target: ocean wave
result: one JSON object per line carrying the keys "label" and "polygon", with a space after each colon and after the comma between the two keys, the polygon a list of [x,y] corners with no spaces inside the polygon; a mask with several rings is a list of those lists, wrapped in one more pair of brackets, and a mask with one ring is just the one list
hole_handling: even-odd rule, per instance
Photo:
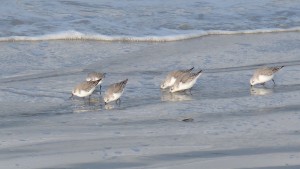
{"label": "ocean wave", "polygon": [[161,36],[111,36],[99,34],[88,33],[84,33],[72,30],[55,33],[45,35],[35,36],[18,36],[0,37],[0,42],[11,41],[37,41],[60,40],[84,40],[107,41],[117,41],[140,42],[164,42],[184,40],[188,39],[197,38],[210,35],[223,35],[246,34],[251,34],[281,32],[291,32],[300,31],[300,27],[292,27],[294,28],[280,29],[282,28],[267,29],[245,30],[233,31],[219,30],[199,31],[195,31],[191,33],[171,35]]}

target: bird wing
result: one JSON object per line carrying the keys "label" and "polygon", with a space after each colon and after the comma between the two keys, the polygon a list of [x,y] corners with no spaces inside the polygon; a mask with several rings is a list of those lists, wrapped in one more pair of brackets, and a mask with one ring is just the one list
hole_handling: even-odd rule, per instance
{"label": "bird wing", "polygon": [[78,90],[79,88],[85,91],[89,91],[94,87],[97,85],[98,81],[94,82],[90,81],[87,81],[83,82],[76,87]]}
{"label": "bird wing", "polygon": [[108,92],[113,93],[118,93],[122,92],[127,83],[128,79],[125,80],[118,83],[113,84],[109,86]]}
{"label": "bird wing", "polygon": [[104,75],[103,73],[97,72],[92,72],[88,74],[86,79],[88,80],[86,81],[95,81],[103,79]]}
{"label": "bird wing", "polygon": [[265,68],[258,69],[255,73],[256,75],[260,75],[271,76],[272,75],[282,68],[283,67],[263,67]]}
{"label": "bird wing", "polygon": [[180,82],[185,83],[193,81],[202,71],[201,69],[200,71],[196,73],[192,73],[188,72],[182,75],[180,79]]}

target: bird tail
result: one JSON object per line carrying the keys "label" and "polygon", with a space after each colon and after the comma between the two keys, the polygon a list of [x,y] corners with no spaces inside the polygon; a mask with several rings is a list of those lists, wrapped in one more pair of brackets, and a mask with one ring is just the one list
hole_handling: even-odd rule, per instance
{"label": "bird tail", "polygon": [[194,74],[198,75],[202,73],[202,70],[200,70]]}
{"label": "bird tail", "polygon": [[283,68],[285,66],[278,66],[280,67],[275,67],[273,68],[273,72],[276,72]]}
{"label": "bird tail", "polygon": [[191,72],[194,68],[193,66],[192,68],[184,70],[180,70],[183,72]]}
{"label": "bird tail", "polygon": [[187,72],[191,72],[194,68],[193,66],[192,68],[188,69]]}
{"label": "bird tail", "polygon": [[126,85],[128,81],[128,79],[125,80],[121,82],[122,85]]}

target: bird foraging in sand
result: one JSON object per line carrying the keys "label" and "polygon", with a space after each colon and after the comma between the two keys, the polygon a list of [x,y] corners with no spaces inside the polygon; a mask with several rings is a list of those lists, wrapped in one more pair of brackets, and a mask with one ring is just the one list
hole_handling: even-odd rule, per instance
{"label": "bird foraging in sand", "polygon": [[266,85],[265,84],[265,83],[271,80],[273,81],[275,87],[275,82],[273,78],[276,72],[277,72],[285,66],[280,66],[278,67],[264,67],[256,69],[256,70],[253,75],[251,79],[250,80],[250,85],[252,86],[258,84]]}
{"label": "bird foraging in sand", "polygon": [[110,102],[115,101],[117,102],[115,103],[120,105],[121,101],[120,98],[124,91],[124,89],[128,81],[128,79],[125,80],[118,83],[111,84],[106,91],[103,98],[105,105]]}
{"label": "bird foraging in sand", "polygon": [[81,83],[74,87],[73,91],[72,89],[72,94],[70,98],[72,98],[74,95],[80,97],[84,97],[89,96],[89,100],[91,95],[92,94],[100,80],[100,79],[97,81],[85,81]]}
{"label": "bird foraging in sand", "polygon": [[176,79],[183,75],[185,73],[191,72],[194,68],[193,66],[192,68],[184,70],[179,70],[173,71],[169,73],[161,84],[161,89],[165,89],[172,86],[175,83]]}
{"label": "bird foraging in sand", "polygon": [[174,84],[170,89],[170,91],[171,93],[179,91],[182,91],[190,89],[191,91],[191,89],[196,82],[198,78],[199,78],[202,73],[202,70],[199,71],[195,73],[191,73],[189,72],[184,74],[180,77],[178,78]]}

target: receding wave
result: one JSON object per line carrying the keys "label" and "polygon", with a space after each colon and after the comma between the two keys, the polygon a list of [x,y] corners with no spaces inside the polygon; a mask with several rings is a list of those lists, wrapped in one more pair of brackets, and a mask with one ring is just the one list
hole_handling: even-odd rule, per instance
{"label": "receding wave", "polygon": [[268,29],[244,30],[236,31],[217,30],[203,31],[195,31],[191,33],[171,35],[161,36],[111,36],[93,33],[84,33],[72,30],[55,33],[43,35],[35,36],[18,36],[0,37],[0,42],[9,41],[36,41],[59,40],[85,40],[108,41],[129,41],[136,42],[134,41],[149,42],[161,42],[176,41],[197,38],[209,35],[222,35],[245,34],[254,34],[261,33],[284,32],[291,32],[300,31],[300,27],[292,27],[294,28],[280,29],[281,28]]}

